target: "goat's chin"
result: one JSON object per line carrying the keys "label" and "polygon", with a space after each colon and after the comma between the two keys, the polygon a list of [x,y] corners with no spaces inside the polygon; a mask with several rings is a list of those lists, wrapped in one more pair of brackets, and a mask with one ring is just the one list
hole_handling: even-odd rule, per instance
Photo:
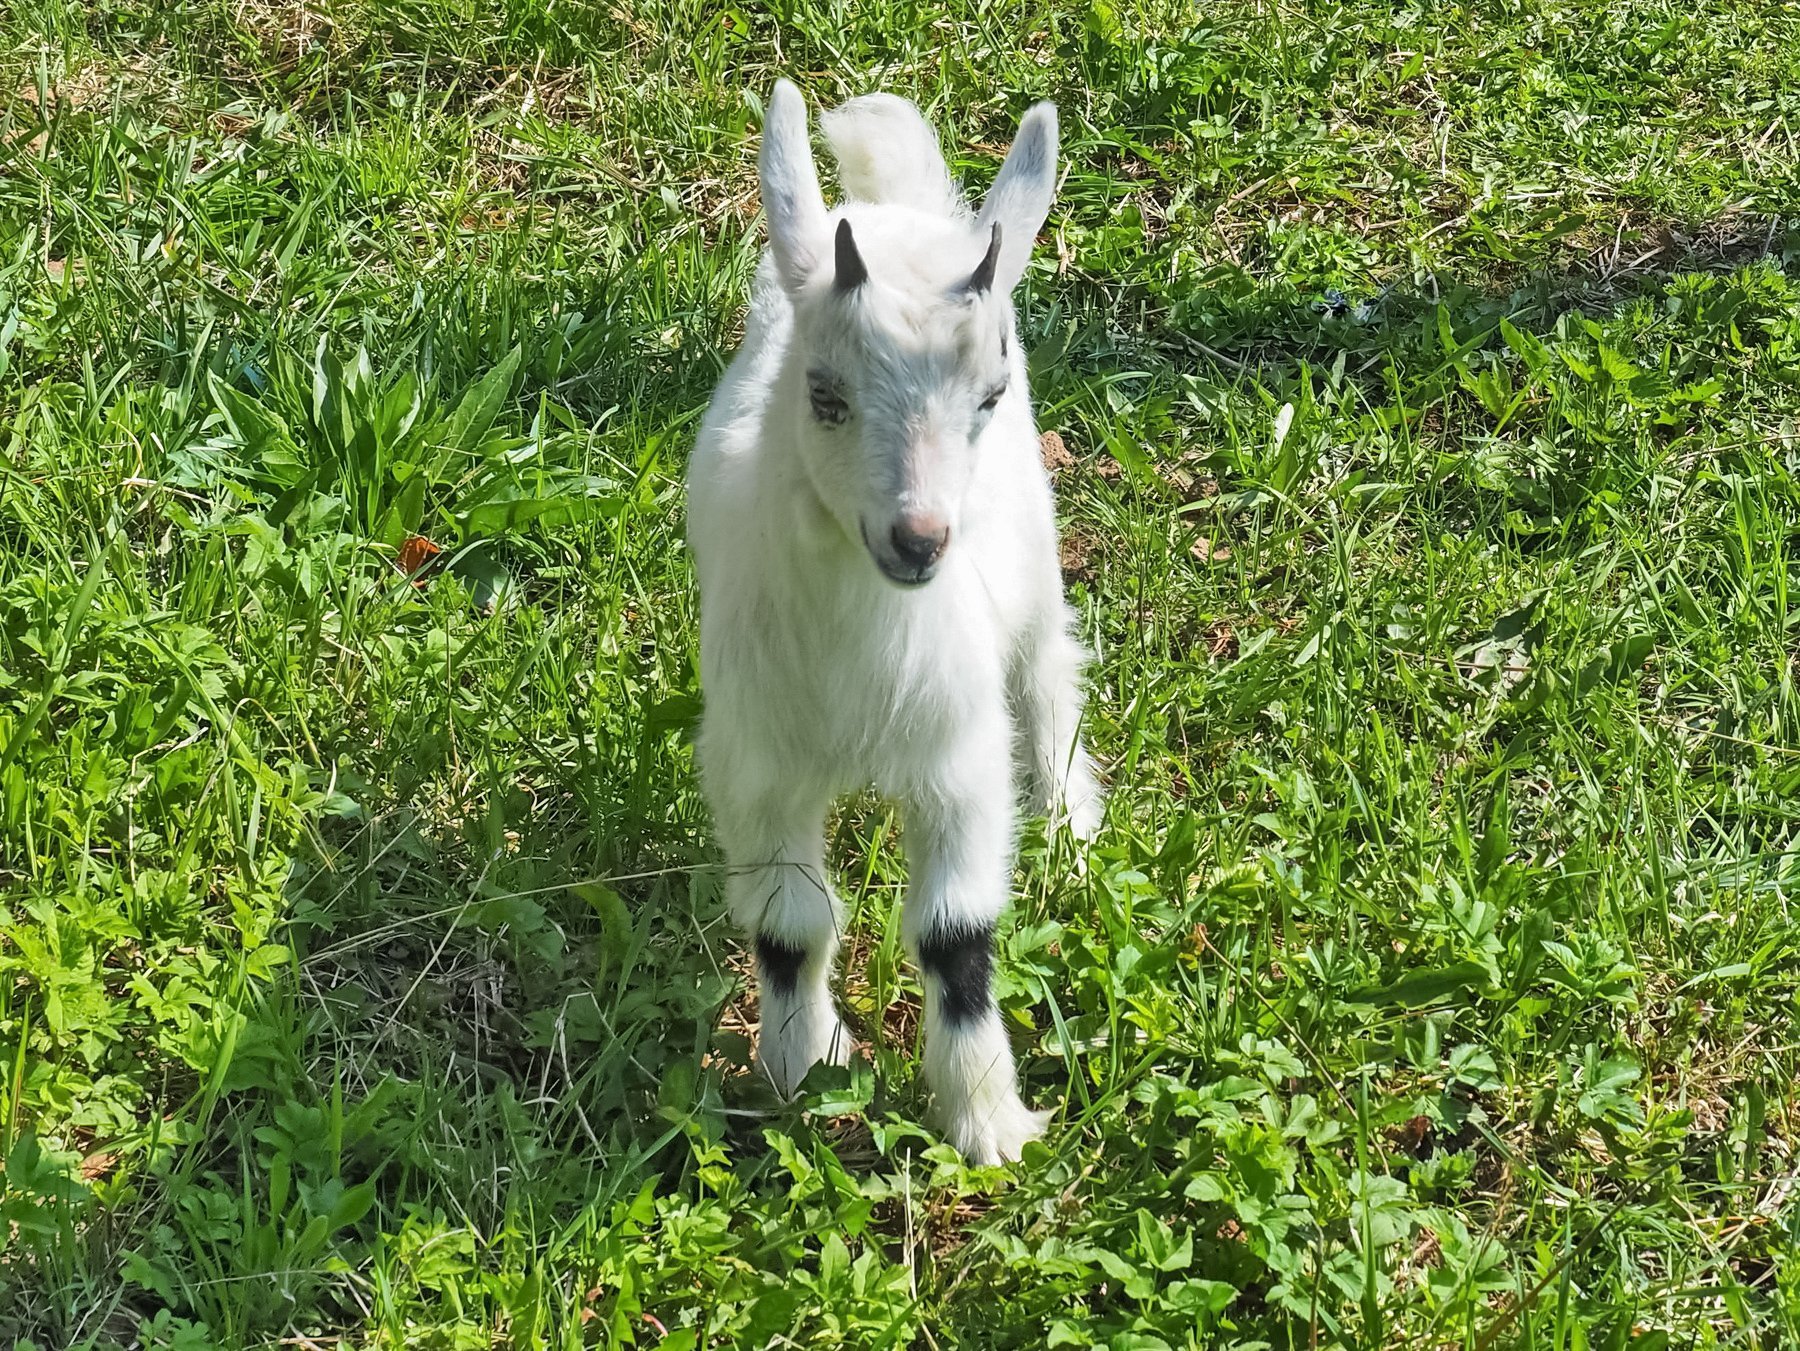
{"label": "goat's chin", "polygon": [[878,569],[882,575],[889,583],[902,590],[918,590],[932,581],[936,574],[936,567],[922,570],[913,570],[900,565],[890,563],[877,557],[875,561]]}

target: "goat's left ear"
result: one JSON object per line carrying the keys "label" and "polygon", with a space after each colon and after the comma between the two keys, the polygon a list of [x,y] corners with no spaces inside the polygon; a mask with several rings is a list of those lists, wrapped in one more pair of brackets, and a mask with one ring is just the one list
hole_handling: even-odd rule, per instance
{"label": "goat's left ear", "polygon": [[1000,247],[993,265],[994,288],[1008,294],[1022,278],[1038,232],[1045,221],[1053,195],[1057,176],[1058,121],[1055,105],[1047,101],[1034,105],[1023,118],[1011,148],[980,211],[976,225],[981,232],[1000,225]]}

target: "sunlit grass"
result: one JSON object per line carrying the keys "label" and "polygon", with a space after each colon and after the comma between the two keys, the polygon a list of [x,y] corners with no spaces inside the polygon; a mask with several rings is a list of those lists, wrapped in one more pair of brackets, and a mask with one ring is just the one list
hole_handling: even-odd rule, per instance
{"label": "sunlit grass", "polygon": [[[0,14],[0,1338],[46,1347],[640,1345],[1781,1347],[1800,1339],[1800,1213],[1794,1190],[1800,792],[1797,165],[1800,21],[1775,4],[1298,5],[728,9],[471,0],[241,4],[122,1]],[[1031,1101],[1060,1109],[1045,1146],[1009,1173],[970,1173],[936,1140],[917,1079],[917,988],[899,947],[900,822],[879,802],[846,803],[832,833],[851,922],[846,1003],[869,1060],[786,1107],[744,1072],[754,1019],[687,748],[699,697],[679,479],[696,418],[734,341],[759,234],[753,167],[761,95],[781,72],[821,105],[878,86],[918,98],[978,187],[1031,99],[1060,103],[1067,172],[1021,303],[1064,522],[1066,576],[1096,658],[1091,734],[1114,783],[1109,828],[1086,863],[1029,825],[998,975]]]}

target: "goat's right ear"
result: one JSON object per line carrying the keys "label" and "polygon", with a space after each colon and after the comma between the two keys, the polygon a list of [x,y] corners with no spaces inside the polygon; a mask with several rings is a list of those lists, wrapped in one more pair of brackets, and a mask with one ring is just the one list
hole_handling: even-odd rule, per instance
{"label": "goat's right ear", "polygon": [[819,270],[830,244],[828,220],[810,144],[806,106],[797,88],[786,79],[778,80],[767,104],[759,160],[762,201],[768,223],[771,245],[783,280],[790,291],[798,290]]}
{"label": "goat's right ear", "polygon": [[1016,137],[977,218],[977,232],[986,232],[996,225],[1001,226],[1001,244],[992,268],[994,289],[1001,294],[1010,293],[1022,278],[1037,235],[1048,213],[1057,179],[1058,122],[1055,105],[1047,101],[1034,105],[1022,119]]}

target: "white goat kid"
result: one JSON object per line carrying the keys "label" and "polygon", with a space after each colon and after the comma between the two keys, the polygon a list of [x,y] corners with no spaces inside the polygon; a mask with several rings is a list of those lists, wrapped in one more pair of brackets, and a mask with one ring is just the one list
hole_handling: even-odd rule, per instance
{"label": "white goat kid", "polygon": [[953,187],[934,132],[910,102],[882,94],[851,100],[822,119],[849,200],[828,212],[820,192],[801,95],[783,80],[769,100],[759,164],[771,245],[757,273],[744,344],[717,387],[690,465],[690,539],[700,579],[702,676],[706,697],[698,760],[727,862],[729,902],[754,943],[761,995],[760,1067],[789,1095],[815,1062],[845,1063],[851,1042],[829,990],[841,916],[827,879],[822,827],[833,798],[871,783],[903,806],[910,873],[903,934],[926,983],[924,1068],[950,1140],[973,1162],[1012,1161],[1049,1115],[1028,1111],[1016,1090],[1012,1053],[990,989],[994,927],[1011,890],[1016,752],[1034,806],[1087,840],[1100,824],[1101,794],[1078,736],[1082,660],[1062,593],[1050,486],[1042,464],[1010,294],[1022,275],[1054,191],[1057,115],[1048,102],[1029,111],[983,208],[973,217]]}

